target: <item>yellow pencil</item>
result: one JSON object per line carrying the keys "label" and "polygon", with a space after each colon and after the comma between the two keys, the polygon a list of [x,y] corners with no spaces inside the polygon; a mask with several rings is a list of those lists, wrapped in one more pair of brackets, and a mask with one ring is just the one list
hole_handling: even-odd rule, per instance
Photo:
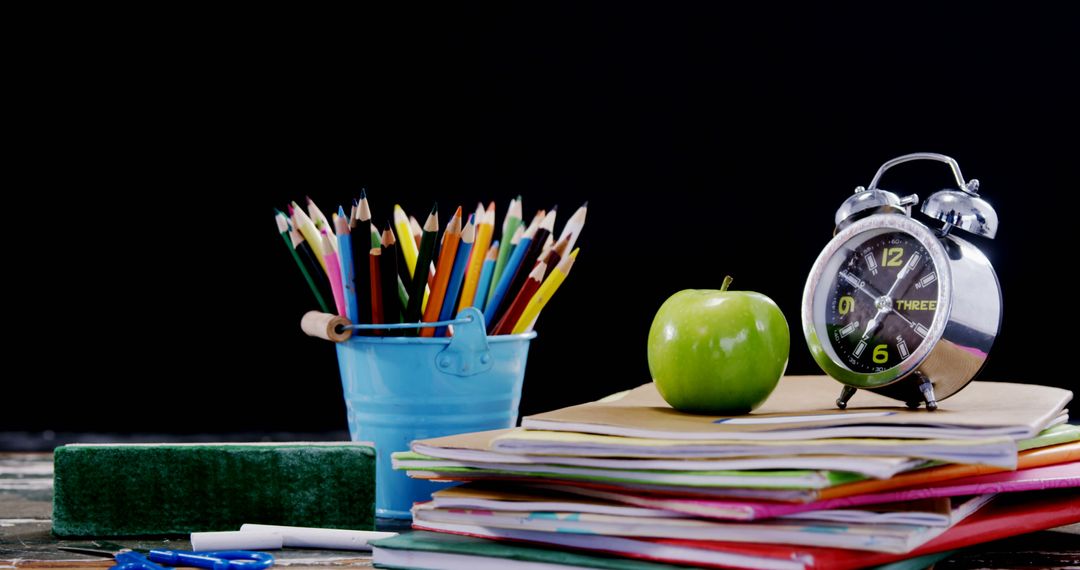
{"label": "yellow pencil", "polygon": [[479,221],[476,227],[476,237],[467,269],[460,299],[457,309],[457,313],[467,307],[473,306],[484,260],[492,239],[495,220],[495,204],[493,200],[478,219]]}
{"label": "yellow pencil", "polygon": [[556,291],[561,285],[569,273],[580,249],[575,249],[570,255],[560,261],[553,271],[547,277],[529,302],[512,330],[511,334],[518,334],[532,330],[534,324],[539,314]]}
{"label": "yellow pencil", "polygon": [[293,216],[293,224],[301,233],[315,254],[317,259],[325,272],[327,267],[324,257],[322,238],[320,233],[311,219],[307,216],[296,202],[292,202],[290,212]]}
{"label": "yellow pencil", "polygon": [[335,228],[332,224],[309,196],[306,199],[308,206],[308,213],[317,229],[321,230],[325,228],[330,237],[329,243],[336,254],[338,247],[336,237]]}
{"label": "yellow pencil", "polygon": [[400,205],[395,204],[393,215],[393,224],[397,234],[396,239],[405,260],[410,279],[415,273],[418,251],[416,243],[412,236],[412,232],[408,217]]}

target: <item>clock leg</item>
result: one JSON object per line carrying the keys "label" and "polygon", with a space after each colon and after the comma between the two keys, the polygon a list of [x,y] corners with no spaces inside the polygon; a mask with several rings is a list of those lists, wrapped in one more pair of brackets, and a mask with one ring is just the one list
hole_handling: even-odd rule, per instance
{"label": "clock leg", "polygon": [[920,375],[919,389],[922,394],[925,401],[927,410],[932,411],[936,410],[938,406],[934,392],[932,382],[926,376]]}
{"label": "clock leg", "polygon": [[856,393],[857,389],[853,387],[849,386],[844,386],[841,393],[840,397],[835,402],[837,407],[841,409],[846,409],[848,400]]}

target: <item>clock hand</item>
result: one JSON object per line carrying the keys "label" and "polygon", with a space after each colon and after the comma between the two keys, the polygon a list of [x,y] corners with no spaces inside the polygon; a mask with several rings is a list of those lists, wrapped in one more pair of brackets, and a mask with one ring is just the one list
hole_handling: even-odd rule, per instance
{"label": "clock hand", "polygon": [[895,315],[901,319],[906,325],[920,336],[925,337],[929,329],[920,323],[913,321],[901,312],[895,309],[890,309],[891,314]]}
{"label": "clock hand", "polygon": [[860,279],[849,272],[841,270],[838,275],[858,290],[875,300],[882,296],[872,286],[868,285],[865,281]]}
{"label": "clock hand", "polygon": [[888,308],[878,309],[876,314],[867,323],[866,328],[861,339],[862,342],[866,342],[875,335],[877,331],[883,323],[885,316],[892,310]]}
{"label": "clock hand", "polygon": [[899,286],[915,269],[921,259],[921,256],[919,252],[914,252],[908,259],[906,263],[897,274],[896,278],[885,295],[885,296],[892,300]]}

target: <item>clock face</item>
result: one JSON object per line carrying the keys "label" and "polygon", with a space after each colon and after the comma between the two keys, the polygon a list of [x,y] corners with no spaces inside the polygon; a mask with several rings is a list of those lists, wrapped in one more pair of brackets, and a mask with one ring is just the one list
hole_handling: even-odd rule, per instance
{"label": "clock face", "polygon": [[930,255],[915,238],[904,232],[890,231],[885,233],[871,232],[856,236],[837,252],[838,262],[829,265],[839,270],[824,277],[827,288],[825,315],[828,342],[838,358],[850,370],[862,373],[882,372],[900,364],[921,345],[928,333],[938,308],[938,274]]}

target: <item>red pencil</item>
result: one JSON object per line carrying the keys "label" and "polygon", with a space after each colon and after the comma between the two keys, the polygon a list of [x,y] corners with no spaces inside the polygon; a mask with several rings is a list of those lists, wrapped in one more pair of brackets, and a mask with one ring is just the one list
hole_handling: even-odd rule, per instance
{"label": "red pencil", "polygon": [[496,325],[492,334],[497,335],[510,334],[525,308],[540,286],[546,272],[546,265],[542,260],[534,268],[502,318]]}
{"label": "red pencil", "polygon": [[[381,248],[372,248],[369,252],[370,286],[371,293],[370,300],[372,312],[372,324],[384,324],[383,303],[380,266],[381,256]],[[384,331],[380,330],[375,330],[374,334],[382,335]]]}

